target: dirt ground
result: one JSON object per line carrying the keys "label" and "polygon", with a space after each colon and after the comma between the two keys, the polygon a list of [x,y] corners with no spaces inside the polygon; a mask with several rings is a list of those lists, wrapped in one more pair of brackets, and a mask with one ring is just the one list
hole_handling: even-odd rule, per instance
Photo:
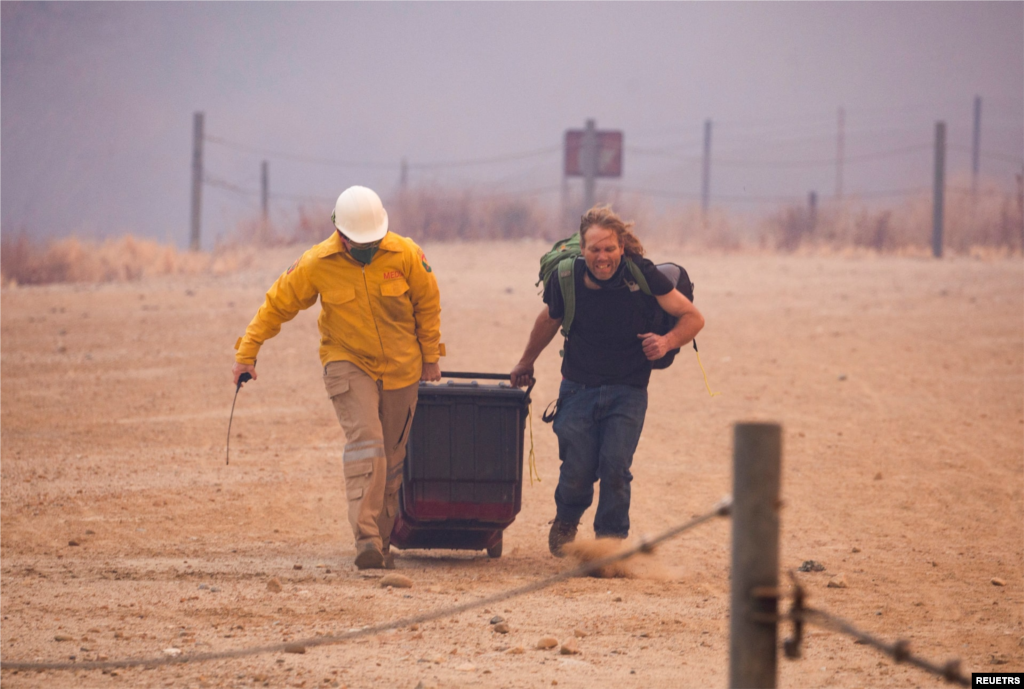
{"label": "dirt ground", "polygon": [[[2,291],[2,519],[0,591],[2,662],[114,660],[224,651],[334,634],[479,599],[565,570],[571,564],[548,555],[546,538],[559,466],[554,435],[538,413],[557,394],[559,347],[552,344],[539,361],[532,428],[541,483],[524,474],[523,510],[505,534],[502,558],[466,551],[398,551],[396,570],[414,580],[411,589],[380,588],[380,573],[356,572],[345,513],[341,458],[343,439],[320,379],[314,307],[284,328],[260,353],[260,379],[238,395],[228,467],[224,460],[233,346],[275,277],[302,251],[288,248],[265,252],[254,267],[235,275],[148,279],[127,284],[9,288]],[[783,571],[817,560],[826,571],[799,574],[811,603],[885,640],[909,639],[912,651],[936,663],[960,657],[964,671],[1024,671],[1024,265],[1021,261],[838,256],[688,255],[677,247],[651,247],[654,259],[675,259],[689,268],[707,325],[697,342],[715,398],[709,395],[692,349],[652,380],[647,424],[633,468],[633,533],[653,535],[705,512],[731,491],[732,427],[739,420],[778,421],[784,430],[781,560]],[[268,653],[211,662],[118,670],[2,671],[3,687],[719,687],[728,684],[730,524],[721,518],[677,537],[656,551],[658,567],[632,579],[575,578],[528,595],[440,620],[295,654]],[[541,241],[424,246],[442,287],[444,369],[507,372],[517,360],[541,303],[534,282]],[[781,687],[933,687],[942,681],[833,632],[810,628],[800,661],[778,660]],[[566,640],[578,632],[578,655],[534,648],[542,636]],[[506,618],[508,634],[491,629],[494,615]],[[826,586],[842,574],[847,588]]]}

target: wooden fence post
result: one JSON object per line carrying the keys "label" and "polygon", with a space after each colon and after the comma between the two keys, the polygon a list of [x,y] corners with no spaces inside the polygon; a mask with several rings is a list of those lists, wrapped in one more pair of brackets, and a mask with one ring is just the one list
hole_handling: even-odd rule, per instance
{"label": "wooden fence post", "polygon": [[734,478],[732,520],[732,545],[729,686],[733,689],[775,689],[777,672],[777,633],[779,546],[779,523],[781,463],[781,426],[769,423],[740,423],[734,427]]}

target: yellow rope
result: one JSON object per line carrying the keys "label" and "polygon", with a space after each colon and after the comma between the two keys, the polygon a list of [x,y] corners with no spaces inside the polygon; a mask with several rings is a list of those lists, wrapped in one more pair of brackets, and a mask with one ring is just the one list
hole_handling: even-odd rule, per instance
{"label": "yellow rope", "polygon": [[533,484],[535,476],[537,482],[542,482],[536,466],[536,458],[534,446],[534,442],[532,428],[532,402],[528,407],[528,421],[530,441],[529,462],[529,466],[531,485]]}
{"label": "yellow rope", "polygon": [[703,375],[706,386],[710,396],[713,397],[722,394],[719,392],[712,392],[712,391],[708,382],[708,378],[700,359],[699,352],[695,350],[696,356]]}

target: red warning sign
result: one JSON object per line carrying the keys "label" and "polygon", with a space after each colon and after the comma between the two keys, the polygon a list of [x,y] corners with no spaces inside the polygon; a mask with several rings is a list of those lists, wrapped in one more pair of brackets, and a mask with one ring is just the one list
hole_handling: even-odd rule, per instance
{"label": "red warning sign", "polygon": [[[597,149],[597,177],[621,177],[623,164],[623,132],[619,130],[595,130]],[[565,176],[584,176],[582,160],[583,143],[586,130],[566,130],[565,137]]]}

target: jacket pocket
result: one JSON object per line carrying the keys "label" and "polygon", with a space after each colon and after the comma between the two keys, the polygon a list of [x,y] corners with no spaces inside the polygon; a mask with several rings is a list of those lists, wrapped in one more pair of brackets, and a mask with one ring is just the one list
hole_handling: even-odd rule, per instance
{"label": "jacket pocket", "polygon": [[399,278],[380,283],[380,297],[375,300],[389,335],[385,337],[385,355],[389,358],[396,356],[403,357],[408,356],[408,348],[417,342],[411,338],[396,338],[394,334],[401,333],[414,336],[415,316],[411,298],[410,287],[405,279]]}
{"label": "jacket pocket", "polygon": [[352,327],[356,322],[357,314],[356,292],[354,288],[349,286],[340,286],[321,292],[321,297],[322,310],[318,322],[321,338],[321,345],[326,345],[332,343],[342,343],[345,332],[359,332]]}
{"label": "jacket pocket", "polygon": [[327,291],[321,292],[321,302],[325,304],[340,305],[352,301],[355,297],[355,290],[350,287],[339,287]]}
{"label": "jacket pocket", "polygon": [[405,279],[395,279],[381,283],[381,296],[394,297],[400,296],[409,291],[409,286]]}

